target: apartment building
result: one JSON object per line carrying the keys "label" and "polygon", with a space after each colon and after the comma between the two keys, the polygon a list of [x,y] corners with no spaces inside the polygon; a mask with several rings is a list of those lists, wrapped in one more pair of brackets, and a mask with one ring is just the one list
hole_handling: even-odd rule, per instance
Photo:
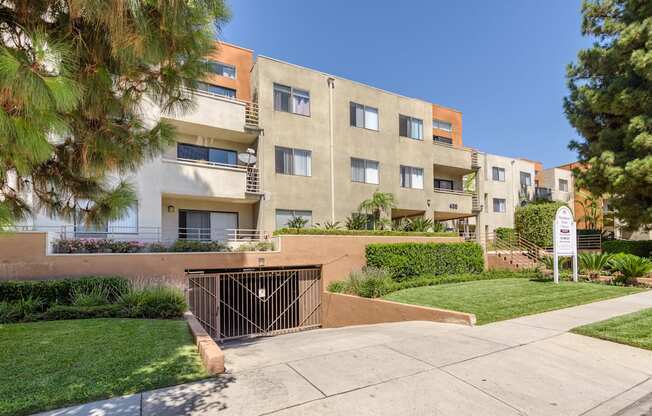
{"label": "apartment building", "polygon": [[121,219],[91,228],[38,215],[27,226],[63,230],[66,236],[105,236],[118,239],[157,240],[195,239],[229,241],[260,237],[286,225],[292,217],[303,217],[308,225],[345,220],[358,210],[359,204],[377,190],[394,193],[398,206],[389,214],[392,220],[421,216],[444,222],[456,230],[460,224],[478,224],[483,231],[512,226],[515,207],[541,193],[540,185],[550,183],[550,197],[567,195],[572,188],[572,176],[565,169],[542,170],[540,163],[478,152],[463,145],[462,114],[458,111],[418,99],[403,96],[329,74],[263,56],[254,57],[253,51],[221,42],[218,52],[208,58],[213,72],[199,84],[194,111],[182,114],[163,113],[152,103],[144,103],[146,113],[153,119],[164,119],[177,128],[177,142],[157,158],[141,167],[130,179],[138,191],[138,204]]}

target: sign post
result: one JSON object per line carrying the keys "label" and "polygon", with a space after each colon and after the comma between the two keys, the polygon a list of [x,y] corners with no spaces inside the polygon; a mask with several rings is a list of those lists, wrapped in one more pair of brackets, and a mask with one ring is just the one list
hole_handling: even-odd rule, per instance
{"label": "sign post", "polygon": [[572,257],[573,282],[578,282],[577,246],[576,225],[570,208],[563,206],[556,211],[555,218],[553,225],[553,238],[554,282],[559,284],[559,265],[558,261],[560,257]]}

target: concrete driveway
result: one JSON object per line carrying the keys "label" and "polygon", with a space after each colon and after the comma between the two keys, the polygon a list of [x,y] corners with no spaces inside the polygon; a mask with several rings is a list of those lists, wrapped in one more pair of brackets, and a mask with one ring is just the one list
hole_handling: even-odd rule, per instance
{"label": "concrete driveway", "polygon": [[652,415],[652,352],[568,333],[572,327],[652,307],[652,291],[617,299],[476,327],[467,327],[426,322],[411,322],[311,331],[263,339],[227,346],[226,351],[228,373],[216,379],[168,388],[124,398],[121,406],[114,400],[90,404],[97,413],[89,413],[90,407],[83,406],[51,414],[128,415],[133,408],[135,415],[219,414],[224,415],[518,415],[612,415],[631,416]]}

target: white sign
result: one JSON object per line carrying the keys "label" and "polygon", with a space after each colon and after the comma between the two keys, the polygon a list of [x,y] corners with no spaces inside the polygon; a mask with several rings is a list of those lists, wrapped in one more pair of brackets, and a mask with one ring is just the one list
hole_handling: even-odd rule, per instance
{"label": "white sign", "polygon": [[570,208],[563,206],[558,209],[556,213],[553,225],[554,269],[554,279],[555,283],[559,283],[559,278],[558,261],[559,257],[572,257],[573,275],[573,281],[578,282],[577,267],[577,248],[576,225]]}

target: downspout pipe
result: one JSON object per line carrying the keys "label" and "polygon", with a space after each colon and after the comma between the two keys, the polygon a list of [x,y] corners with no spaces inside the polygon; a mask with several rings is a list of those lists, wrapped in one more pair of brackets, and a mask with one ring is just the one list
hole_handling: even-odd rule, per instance
{"label": "downspout pipe", "polygon": [[333,102],[333,91],[335,87],[335,79],[331,77],[327,79],[329,91],[329,124],[330,146],[330,192],[331,214],[330,212],[331,222],[335,222],[335,190],[334,157],[334,125]]}

